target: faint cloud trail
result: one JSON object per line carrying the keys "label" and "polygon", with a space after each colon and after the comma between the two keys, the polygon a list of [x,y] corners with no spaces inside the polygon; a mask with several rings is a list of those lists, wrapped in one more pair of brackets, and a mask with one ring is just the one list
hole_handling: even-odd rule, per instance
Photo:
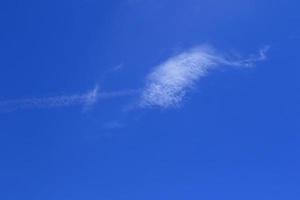
{"label": "faint cloud trail", "polygon": [[10,112],[22,109],[33,109],[50,108],[63,107],[78,106],[82,106],[85,110],[88,109],[94,105],[97,104],[100,99],[107,99],[132,95],[138,92],[135,90],[128,90],[113,92],[99,92],[98,85],[94,89],[84,94],[63,95],[57,96],[44,97],[36,98],[38,97],[20,99],[0,101],[0,112]]}

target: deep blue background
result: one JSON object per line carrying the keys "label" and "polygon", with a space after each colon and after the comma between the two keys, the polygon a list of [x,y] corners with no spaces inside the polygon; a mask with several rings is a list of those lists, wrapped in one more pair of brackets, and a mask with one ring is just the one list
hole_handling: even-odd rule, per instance
{"label": "deep blue background", "polygon": [[[265,62],[258,63],[255,68],[238,70],[223,70],[214,73],[200,81],[196,91],[189,95],[182,108],[171,110],[143,110],[125,111],[123,105],[135,101],[135,97],[102,101],[89,112],[84,112],[78,107],[33,110],[21,110],[9,113],[0,113],[0,199],[11,200],[27,199],[34,200],[91,200],[98,199],[115,200],[180,199],[197,200],[201,199],[262,200],[298,200],[300,196],[300,71],[299,67],[300,25],[299,1],[295,0],[221,0],[113,0],[76,0],[72,1],[60,0],[42,1],[34,0],[22,1],[0,1],[0,100],[37,96],[78,93],[87,91],[96,84],[108,91],[142,87],[146,75],[153,67],[178,51],[201,44],[210,44],[221,52],[244,56],[254,53],[266,44],[271,46]],[[118,66],[123,66],[118,70],[113,70]]]}

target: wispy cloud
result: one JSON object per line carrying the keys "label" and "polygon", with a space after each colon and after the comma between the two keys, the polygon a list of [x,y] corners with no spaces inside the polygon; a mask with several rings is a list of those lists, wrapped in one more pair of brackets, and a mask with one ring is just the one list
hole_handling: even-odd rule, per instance
{"label": "wispy cloud", "polygon": [[252,56],[246,59],[240,60],[235,60],[229,59],[216,52],[213,48],[205,46],[187,50],[180,54],[170,58],[163,63],[154,68],[147,78],[146,85],[141,95],[140,104],[141,107],[151,107],[155,106],[165,108],[179,106],[186,94],[195,84],[200,79],[208,74],[208,72],[221,66],[235,66],[246,67],[253,66],[256,62],[261,61],[266,59],[266,52],[269,48],[264,48],[260,50],[258,55]]}
{"label": "wispy cloud", "polygon": [[124,128],[126,125],[120,121],[116,120],[112,121],[110,121],[103,124],[103,128],[107,130],[112,130]]}
{"label": "wispy cloud", "polygon": [[37,97],[21,99],[11,100],[0,101],[0,112],[9,112],[21,109],[46,108],[66,107],[73,106],[82,106],[84,110],[90,109],[93,105],[97,104],[100,99],[108,99],[112,98],[132,95],[137,92],[134,90],[128,90],[113,92],[100,92],[97,85],[94,89],[83,94],[63,95],[58,96],[44,97],[37,98]]}
{"label": "wispy cloud", "polygon": [[109,99],[135,95],[139,96],[139,106],[143,108],[148,107],[157,107],[166,108],[179,106],[186,95],[196,84],[199,79],[206,76],[209,72],[222,66],[246,67],[250,67],[254,66],[256,62],[262,61],[267,58],[266,53],[269,47],[265,47],[259,50],[258,54],[250,56],[245,59],[233,59],[220,53],[208,46],[203,46],[190,49],[172,57],[171,57],[161,64],[155,67],[153,71],[148,75],[145,87],[136,90],[136,89],[123,90],[112,92],[99,91],[98,85],[90,91],[81,94],[65,95],[45,97],[39,97],[11,100],[0,100],[0,112],[8,112],[21,109],[36,108],[49,108],[75,106],[82,106],[84,110],[90,109],[102,99]]}

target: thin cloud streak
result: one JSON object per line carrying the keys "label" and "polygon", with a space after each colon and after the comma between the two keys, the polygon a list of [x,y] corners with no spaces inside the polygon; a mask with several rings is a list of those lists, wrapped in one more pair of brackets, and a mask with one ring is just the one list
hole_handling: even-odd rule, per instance
{"label": "thin cloud streak", "polygon": [[63,107],[78,106],[82,106],[85,110],[90,109],[93,105],[97,104],[100,99],[107,99],[128,96],[135,94],[137,90],[128,90],[113,92],[99,92],[97,85],[94,89],[84,94],[65,95],[57,96],[46,97],[36,98],[37,97],[32,98],[20,99],[12,100],[0,101],[0,112],[10,112],[15,111],[21,109],[29,109],[54,108]]}
{"label": "thin cloud streak", "polygon": [[258,55],[242,60],[234,60],[226,58],[218,53],[212,48],[207,46],[199,47],[188,50],[180,54],[170,58],[163,63],[154,68],[154,70],[148,75],[145,88],[144,89],[141,96],[139,105],[142,107],[162,107],[160,108],[178,107],[181,103],[189,90],[194,87],[197,81],[208,74],[211,71],[221,66],[249,67],[253,66],[256,62],[265,60],[268,47],[261,49]]}

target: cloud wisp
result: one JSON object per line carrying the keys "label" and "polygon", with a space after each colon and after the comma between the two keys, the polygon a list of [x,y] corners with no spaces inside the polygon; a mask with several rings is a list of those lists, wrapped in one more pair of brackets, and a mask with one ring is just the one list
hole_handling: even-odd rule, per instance
{"label": "cloud wisp", "polygon": [[99,92],[98,85],[94,89],[86,93],[82,94],[65,95],[57,96],[46,97],[36,98],[37,97],[32,98],[20,99],[12,100],[0,101],[0,112],[9,112],[18,110],[22,109],[45,108],[54,108],[63,107],[78,106],[82,106],[84,110],[90,109],[93,105],[97,104],[100,99],[107,99],[119,97],[128,96],[135,94],[137,92],[134,90],[128,90],[113,92]]}
{"label": "cloud wisp", "polygon": [[82,106],[84,110],[89,110],[102,99],[110,99],[136,95],[139,96],[138,101],[138,107],[141,108],[153,107],[168,108],[180,106],[186,95],[196,84],[200,79],[208,75],[208,73],[221,67],[253,67],[257,62],[266,60],[267,56],[266,55],[269,47],[261,48],[257,54],[244,59],[232,59],[219,53],[209,46],[203,46],[190,49],[171,57],[161,64],[155,67],[147,77],[145,86],[139,89],[123,90],[112,92],[99,91],[97,86],[92,90],[82,94],[64,95],[36,98],[32,98],[0,101],[0,112],[9,112],[21,109],[40,108],[50,108],[76,106]]}
{"label": "cloud wisp", "polygon": [[249,67],[253,66],[256,62],[265,60],[267,48],[264,48],[260,50],[258,55],[252,56],[246,59],[240,60],[233,60],[219,54],[212,48],[205,46],[207,47],[199,47],[190,49],[170,58],[163,63],[154,68],[154,70],[148,75],[145,88],[142,92],[139,105],[142,107],[157,107],[166,108],[179,106],[189,90],[194,87],[197,81],[208,74],[211,71],[221,66]]}

